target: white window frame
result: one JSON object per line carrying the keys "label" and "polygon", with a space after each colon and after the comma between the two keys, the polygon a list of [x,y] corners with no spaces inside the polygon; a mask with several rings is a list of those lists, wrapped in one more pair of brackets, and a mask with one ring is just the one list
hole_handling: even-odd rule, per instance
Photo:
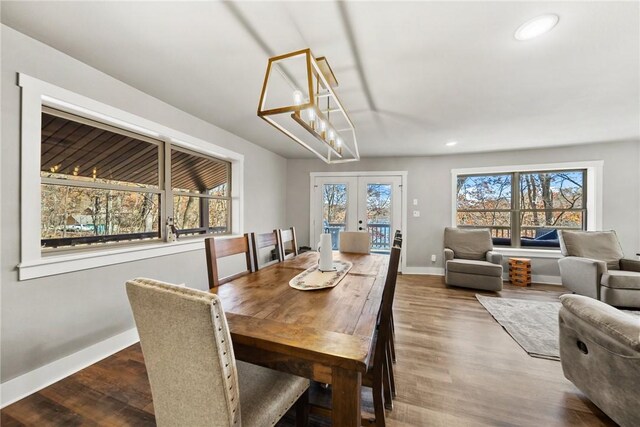
{"label": "white window frame", "polygon": [[[487,175],[520,172],[543,172],[547,170],[553,171],[587,169],[587,193],[586,197],[587,223],[587,231],[602,230],[603,194],[603,173],[604,161],[579,161],[577,162],[570,162],[539,164],[515,165],[488,167],[451,169],[451,227],[457,227],[457,180],[459,175]],[[526,256],[536,258],[562,258],[560,249],[538,249],[503,247],[494,247],[494,251],[509,256]]]}
{"label": "white window frame", "polygon": [[[167,255],[204,249],[204,236],[185,238],[175,242],[134,243],[115,247],[98,247],[72,253],[43,255],[41,247],[40,223],[41,195],[40,161],[41,157],[41,127],[42,107],[47,106],[91,119],[167,142],[174,145],[231,162],[232,236],[243,234],[243,197],[244,155],[127,112],[19,72],[18,84],[21,88],[21,238],[19,273],[19,281]],[[164,227],[164,217],[159,226]]]}

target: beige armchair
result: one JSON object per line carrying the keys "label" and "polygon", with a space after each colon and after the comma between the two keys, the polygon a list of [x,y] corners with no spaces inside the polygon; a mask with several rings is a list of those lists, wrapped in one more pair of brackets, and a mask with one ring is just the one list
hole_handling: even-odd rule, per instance
{"label": "beige armchair", "polygon": [[309,380],[235,360],[230,334],[220,300],[216,295],[188,288],[183,288],[149,279],[138,278],[127,282],[126,287],[139,335],[151,388],[156,421],[159,426],[273,426],[297,401],[297,413],[300,423],[306,424]]}
{"label": "beige armchair", "polygon": [[640,308],[640,260],[625,259],[615,231],[601,231],[595,232],[563,230],[559,232],[559,237],[562,253],[565,257],[559,260],[559,265],[563,286],[578,294],[597,299],[614,306]]}
{"label": "beige armchair", "polygon": [[445,284],[449,285],[494,291],[500,291],[503,287],[503,278],[502,255],[492,251],[493,247],[491,236],[488,229],[467,229],[446,227],[444,235]]}
{"label": "beige armchair", "polygon": [[625,313],[615,308],[594,299],[577,295],[562,295],[561,299],[562,305],[559,315],[560,338],[559,342],[561,362],[565,377],[575,384],[591,401],[616,422],[624,427],[638,426],[640,419],[640,335],[640,317]]}

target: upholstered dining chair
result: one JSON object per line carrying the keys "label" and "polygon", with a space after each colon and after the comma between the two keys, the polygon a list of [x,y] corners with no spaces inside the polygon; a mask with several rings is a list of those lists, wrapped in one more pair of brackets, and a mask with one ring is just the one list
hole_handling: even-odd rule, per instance
{"label": "upholstered dining chair", "polygon": [[[213,288],[247,274],[254,272],[252,252],[252,246],[250,243],[250,237],[247,233],[242,236],[231,238],[215,238],[213,237],[205,239],[206,258],[208,271],[209,287]],[[218,259],[227,257],[240,254],[245,254],[246,270],[223,278],[219,278],[218,269]]]}
{"label": "upholstered dining chair", "polygon": [[[283,256],[281,252],[278,234],[278,230],[275,230],[269,233],[251,233],[252,250],[253,254],[255,272],[258,271],[261,267],[265,267],[274,263],[280,262],[283,260]],[[277,256],[277,260],[269,262],[261,266],[260,260],[260,250],[264,248],[271,248],[276,250]]]}
{"label": "upholstered dining chair", "polygon": [[[283,260],[297,256],[299,251],[298,250],[296,232],[295,227],[291,227],[288,229],[278,229],[279,247],[280,248],[281,260]],[[285,247],[289,246],[290,248]]]}
{"label": "upholstered dining chair", "polygon": [[493,291],[501,291],[503,287],[503,278],[502,255],[497,253],[493,252],[493,245],[489,229],[473,229],[446,227],[444,236],[445,283],[448,285]]}
{"label": "upholstered dining chair", "polygon": [[559,237],[561,252],[565,256],[558,261],[563,286],[575,293],[597,299],[611,305],[621,307],[640,308],[640,260],[626,259],[615,231],[588,231],[560,230]]}
{"label": "upholstered dining chair", "polygon": [[275,425],[283,415],[295,404],[299,425],[307,424],[309,380],[292,375],[235,360],[231,338],[223,309],[217,295],[144,278],[138,278],[126,282],[126,289],[138,331],[151,389],[156,422],[160,426],[254,426],[259,427]]}
{"label": "upholstered dining chair", "polygon": [[370,238],[368,232],[339,232],[339,252],[351,253],[370,254]]}

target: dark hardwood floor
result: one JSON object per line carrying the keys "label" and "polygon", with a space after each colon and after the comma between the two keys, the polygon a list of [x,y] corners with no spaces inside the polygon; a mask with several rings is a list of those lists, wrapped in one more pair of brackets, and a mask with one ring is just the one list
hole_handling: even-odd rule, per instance
{"label": "dark hardwood floor", "polygon": [[[477,291],[445,287],[440,276],[400,276],[394,308],[397,360],[395,370],[398,395],[392,411],[387,412],[388,424],[392,426],[471,426],[479,425],[522,426],[598,426],[615,424],[563,377],[560,362],[529,357],[474,298]],[[135,426],[154,425],[153,407],[142,354],[139,345],[134,345],[30,396],[3,409],[0,422],[3,427],[27,425],[48,426],[100,425],[109,426]],[[525,289],[508,286],[497,296],[554,301],[563,291],[558,286],[538,285]],[[372,412],[371,396],[368,390],[363,390],[363,410]],[[327,399],[329,391],[314,387],[314,399]],[[279,426],[294,426],[294,416],[290,412]],[[312,417],[311,426],[329,425],[328,420]]]}

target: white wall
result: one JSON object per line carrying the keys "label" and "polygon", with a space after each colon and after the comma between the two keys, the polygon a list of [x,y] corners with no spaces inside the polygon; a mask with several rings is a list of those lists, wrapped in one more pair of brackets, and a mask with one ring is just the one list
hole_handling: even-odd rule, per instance
{"label": "white wall", "polygon": [[[638,191],[640,184],[639,169],[640,141],[630,141],[593,144],[547,149],[424,157],[373,158],[343,165],[327,165],[317,160],[289,159],[287,163],[287,221],[296,227],[299,244],[309,244],[309,173],[333,171],[408,171],[407,196],[408,212],[418,208],[422,212],[419,218],[409,217],[407,222],[406,249],[408,267],[433,267],[442,268],[443,233],[444,227],[450,226],[452,217],[451,170],[459,168],[604,160],[603,175],[604,195],[603,229],[616,229],[626,254],[633,257],[640,248],[640,201]],[[533,275],[550,276],[560,276],[556,259],[532,259]],[[430,254],[437,254],[438,262],[431,263]],[[418,198],[419,207],[413,207],[412,200]]]}
{"label": "white wall", "polygon": [[[19,263],[20,187],[20,91],[17,85],[17,73],[21,72],[204,140],[245,155],[244,204],[244,231],[266,231],[285,226],[285,197],[286,159],[181,111],[6,26],[2,26],[2,144],[1,191],[2,195],[1,272],[1,377],[2,383],[134,327],[123,283],[131,277],[144,276],[204,289],[208,288],[203,250],[19,282],[16,267]],[[216,95],[211,93],[213,103]]]}

